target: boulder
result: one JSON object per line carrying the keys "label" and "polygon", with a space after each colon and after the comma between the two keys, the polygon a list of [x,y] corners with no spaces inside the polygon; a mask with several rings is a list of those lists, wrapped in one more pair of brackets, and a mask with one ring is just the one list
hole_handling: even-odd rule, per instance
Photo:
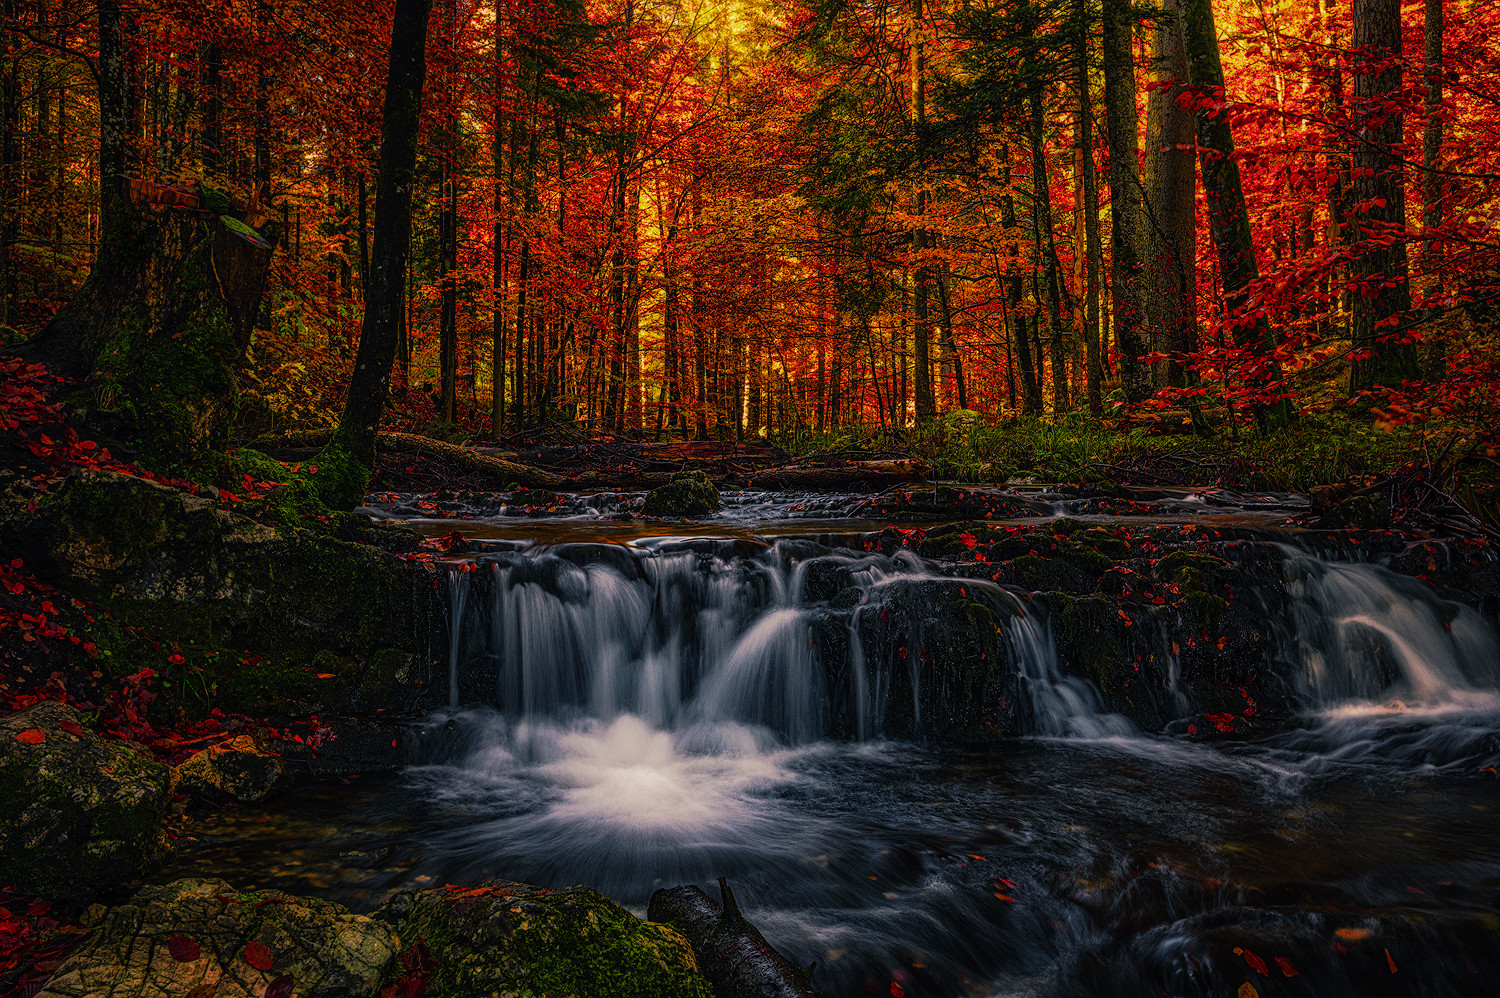
{"label": "boulder", "polygon": [[722,504],[718,490],[705,472],[697,470],[676,473],[669,482],[651,491],[646,497],[641,512],[653,516],[677,517],[709,514],[718,510]]}
{"label": "boulder", "polygon": [[373,916],[391,924],[408,943],[424,942],[437,966],[428,977],[429,993],[449,998],[490,998],[497,995],[621,998],[708,998],[713,992],[700,972],[689,942],[671,927],[641,920],[599,893],[580,886],[551,890],[516,883],[494,882],[472,889],[451,888],[401,892]]}
{"label": "boulder", "polygon": [[144,888],[127,904],[108,910],[84,944],[67,957],[37,998],[253,998],[275,993],[300,998],[374,998],[395,967],[402,943],[390,926],[327,901],[286,896],[276,891],[239,892],[217,879],[183,879],[167,885]]}
{"label": "boulder", "polygon": [[225,742],[211,746],[195,754],[175,768],[179,790],[219,801],[250,803],[262,801],[290,782],[290,770],[281,758],[249,735],[241,735]]}
{"label": "boulder", "polygon": [[128,623],[178,641],[208,641],[265,654],[305,654],[326,648],[349,654],[367,654],[382,648],[421,649],[423,613],[430,600],[430,581],[397,556],[370,545],[343,540],[304,527],[271,527],[220,507],[206,499],[142,478],[109,472],[77,470],[30,507],[14,502],[0,505],[0,546],[24,557],[29,569],[52,585],[102,604]]}
{"label": "boulder", "polygon": [[126,742],[106,740],[85,729],[79,712],[62,703],[46,701],[0,720],[0,882],[46,897],[82,900],[120,888],[150,870],[168,851],[162,823],[171,801],[171,771]]}

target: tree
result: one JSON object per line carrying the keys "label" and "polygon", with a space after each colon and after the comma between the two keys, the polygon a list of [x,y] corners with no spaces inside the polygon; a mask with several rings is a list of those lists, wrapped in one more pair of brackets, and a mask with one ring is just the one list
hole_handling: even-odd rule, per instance
{"label": "tree", "polygon": [[360,339],[346,401],[337,430],[320,457],[319,493],[324,502],[337,508],[352,508],[362,499],[374,464],[376,438],[389,391],[389,382],[396,351],[403,284],[407,268],[412,221],[412,202],[416,176],[416,157],[426,71],[426,38],[433,0],[396,0],[392,25],[389,66],[384,97],[373,237],[371,279],[367,287]]}
{"label": "tree", "polygon": [[1156,351],[1175,355],[1159,365],[1157,384],[1178,387],[1185,385],[1184,358],[1197,350],[1196,319],[1196,255],[1194,129],[1192,114],[1181,99],[1189,77],[1179,1],[1167,0],[1154,25],[1152,51],[1153,88],[1147,95],[1145,183],[1145,210],[1148,238],[1145,313]]}
{"label": "tree", "polygon": [[1110,165],[1113,293],[1116,337],[1121,356],[1123,386],[1127,401],[1143,401],[1151,392],[1150,373],[1140,360],[1148,351],[1142,330],[1144,325],[1143,294],[1144,235],[1138,155],[1135,75],[1131,41],[1133,21],[1128,0],[1103,0],[1103,59]]}
{"label": "tree", "polygon": [[23,349],[23,354],[86,382],[70,401],[83,418],[111,427],[150,463],[171,470],[184,469],[217,455],[225,445],[236,402],[236,369],[249,343],[276,237],[273,226],[265,239],[245,222],[265,222],[251,207],[204,183],[193,189],[163,186],[128,175],[136,155],[135,138],[141,130],[134,94],[138,84],[127,45],[124,14],[117,0],[102,0],[97,6],[99,115],[100,237],[98,253],[84,285]]}

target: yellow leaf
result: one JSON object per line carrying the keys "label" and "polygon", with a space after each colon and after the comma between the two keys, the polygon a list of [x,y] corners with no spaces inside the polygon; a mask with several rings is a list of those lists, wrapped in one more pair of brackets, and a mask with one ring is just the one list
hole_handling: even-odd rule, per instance
{"label": "yellow leaf", "polygon": [[1259,998],[1258,992],[1250,982],[1246,981],[1240,987],[1237,992],[1237,998]]}

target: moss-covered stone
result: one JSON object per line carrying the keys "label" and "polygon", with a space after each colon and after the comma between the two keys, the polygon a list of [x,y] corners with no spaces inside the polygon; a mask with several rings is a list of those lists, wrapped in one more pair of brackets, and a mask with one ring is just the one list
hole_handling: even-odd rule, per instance
{"label": "moss-covered stone", "polygon": [[1077,673],[1095,682],[1107,696],[1122,683],[1127,668],[1119,607],[1115,601],[1104,597],[1069,598],[1058,594],[1055,616],[1055,634],[1060,658]]}
{"label": "moss-covered stone", "polygon": [[[274,980],[289,976],[297,998],[375,998],[393,970],[402,942],[388,925],[326,901],[288,896],[275,891],[239,892],[220,879],[189,879],[143,889],[128,903],[108,911],[87,941],[64,960],[38,998],[163,998],[205,994],[221,998],[261,998]],[[269,969],[252,965],[250,957],[262,947],[269,958]]]}
{"label": "moss-covered stone", "polygon": [[228,741],[205,748],[175,767],[178,790],[202,796],[211,800],[250,803],[264,800],[289,783],[291,775],[283,759],[249,735],[241,735]]}
{"label": "moss-covered stone", "polygon": [[[144,628],[156,638],[178,641],[190,662],[165,680],[189,693],[217,687],[219,706],[258,714],[285,714],[276,705],[295,701],[312,709],[366,687],[389,688],[390,676],[377,681],[361,672],[312,668],[316,653],[325,649],[364,664],[377,652],[397,653],[402,662],[426,646],[426,632],[437,597],[424,570],[381,549],[295,526],[272,527],[228,511],[198,497],[133,476],[79,471],[70,476],[31,509],[21,503],[0,507],[0,547],[24,557],[29,569],[65,591],[104,605],[118,622]],[[170,672],[162,654],[143,664]],[[317,672],[338,672],[334,679],[320,680]]]}
{"label": "moss-covered stone", "polygon": [[700,470],[678,472],[667,484],[651,491],[647,496],[642,507],[642,512],[648,515],[674,517],[703,515],[717,511],[721,506],[721,499],[717,489],[706,473]]}
{"label": "moss-covered stone", "polygon": [[523,884],[499,882],[472,889],[441,889],[399,893],[374,914],[393,926],[407,942],[424,941],[438,965],[429,978],[429,992],[449,998],[489,998],[498,995],[568,998],[588,996],[615,998],[708,998],[713,993],[699,971],[689,942],[671,927],[641,921],[599,893],[580,886],[549,890]]}
{"label": "moss-covered stone", "polygon": [[162,824],[171,799],[171,772],[126,742],[105,740],[84,728],[85,720],[74,708],[49,700],[0,720],[0,882],[47,897],[84,900],[119,888],[149,871],[168,851]]}

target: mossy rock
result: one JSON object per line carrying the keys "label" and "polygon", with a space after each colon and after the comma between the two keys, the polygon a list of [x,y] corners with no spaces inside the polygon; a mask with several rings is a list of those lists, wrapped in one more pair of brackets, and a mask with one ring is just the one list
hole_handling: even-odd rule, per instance
{"label": "mossy rock", "polygon": [[127,742],[102,739],[86,729],[84,717],[67,704],[46,701],[0,720],[0,882],[46,897],[81,901],[118,889],[147,872],[168,853],[163,824],[171,798],[171,772]]}
{"label": "mossy rock", "polygon": [[722,504],[719,492],[707,474],[699,469],[676,473],[669,482],[648,493],[642,507],[642,513],[653,516],[676,517],[703,515],[718,511]]}
{"label": "mossy rock", "polygon": [[47,582],[100,603],[126,621],[167,639],[199,642],[269,654],[311,655],[324,647],[352,655],[392,647],[420,648],[420,611],[432,597],[421,572],[386,551],[294,526],[271,527],[170,487],[135,477],[107,472],[73,472],[31,510],[13,507],[0,511],[0,545],[24,557],[28,566]]}
{"label": "mossy rock", "polygon": [[87,941],[64,960],[37,998],[165,998],[169,996],[211,995],[215,998],[261,998],[278,978],[290,977],[296,998],[375,998],[394,968],[402,943],[390,926],[327,901],[288,896],[276,891],[239,892],[220,879],[187,879],[142,889],[130,902],[107,912]]}
{"label": "mossy rock", "polygon": [[375,913],[409,942],[420,940],[430,949],[437,966],[428,979],[429,993],[449,998],[491,998],[500,994],[540,998],[710,998],[712,991],[699,971],[689,941],[668,926],[642,921],[601,894],[580,886],[551,890],[516,883],[496,882],[470,889],[451,888],[399,893]]}
{"label": "mossy rock", "polygon": [[174,768],[179,790],[217,801],[252,803],[266,799],[290,782],[291,773],[281,757],[248,734],[203,749]]}

